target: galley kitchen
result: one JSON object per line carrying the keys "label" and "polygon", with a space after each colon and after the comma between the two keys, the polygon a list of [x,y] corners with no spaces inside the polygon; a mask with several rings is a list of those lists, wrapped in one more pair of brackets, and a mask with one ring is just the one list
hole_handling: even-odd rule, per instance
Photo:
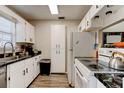
{"label": "galley kitchen", "polygon": [[124,5],[0,5],[0,88],[123,88],[124,86],[124,25]]}

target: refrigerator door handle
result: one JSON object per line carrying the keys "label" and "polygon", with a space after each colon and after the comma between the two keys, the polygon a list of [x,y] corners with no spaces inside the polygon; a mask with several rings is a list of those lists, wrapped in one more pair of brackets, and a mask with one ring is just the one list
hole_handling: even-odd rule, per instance
{"label": "refrigerator door handle", "polygon": [[76,42],[75,44],[79,44],[79,40],[77,41]]}
{"label": "refrigerator door handle", "polygon": [[73,51],[73,49],[68,49],[71,51]]}

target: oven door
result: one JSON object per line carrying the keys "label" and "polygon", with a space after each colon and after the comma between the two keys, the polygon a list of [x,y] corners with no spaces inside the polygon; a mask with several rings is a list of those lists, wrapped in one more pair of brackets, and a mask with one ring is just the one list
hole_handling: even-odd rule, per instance
{"label": "oven door", "polygon": [[76,66],[75,71],[75,88],[87,88],[88,86],[88,81],[79,70]]}

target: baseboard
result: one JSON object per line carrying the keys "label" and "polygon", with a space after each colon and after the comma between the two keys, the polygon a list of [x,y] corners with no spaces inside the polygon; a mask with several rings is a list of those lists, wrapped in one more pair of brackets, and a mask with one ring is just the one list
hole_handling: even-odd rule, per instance
{"label": "baseboard", "polygon": [[27,88],[29,88],[29,87],[36,79],[40,74],[40,72],[35,78],[28,86]]}

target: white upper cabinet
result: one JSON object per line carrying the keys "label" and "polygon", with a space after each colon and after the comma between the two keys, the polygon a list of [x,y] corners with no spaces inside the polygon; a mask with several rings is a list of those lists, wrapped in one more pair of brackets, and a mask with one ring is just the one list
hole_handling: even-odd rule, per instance
{"label": "white upper cabinet", "polygon": [[16,22],[16,42],[20,42],[31,43],[35,43],[35,39],[34,41],[35,37],[34,32],[35,28],[24,19],[20,16],[7,7],[5,6],[0,5],[0,15],[4,16],[4,17],[8,18],[8,19]]}
{"label": "white upper cabinet", "polygon": [[24,37],[26,37],[25,30],[25,21],[18,21],[16,24],[16,42],[26,42],[26,38]]}
{"label": "white upper cabinet", "polygon": [[35,27],[33,26],[31,26],[31,36],[29,37],[31,37],[30,41],[33,43],[35,43]]}
{"label": "white upper cabinet", "polygon": [[33,26],[27,22],[26,23],[26,32],[25,30],[26,34],[26,42],[31,43],[35,43],[35,36],[34,33],[35,35],[34,30],[35,30],[34,26]]}
{"label": "white upper cabinet", "polygon": [[32,25],[27,22],[23,21],[18,21],[16,24],[16,42],[22,42],[31,43],[35,43],[35,35],[34,31],[35,29]]}
{"label": "white upper cabinet", "polygon": [[85,19],[84,17],[78,27],[78,32],[81,32],[86,30],[85,25]]}
{"label": "white upper cabinet", "polygon": [[101,28],[103,24],[103,22],[102,15],[99,15],[98,12],[105,6],[101,5],[93,5],[88,12],[85,17],[86,17],[86,23],[85,21],[86,31],[93,31]]}
{"label": "white upper cabinet", "polygon": [[[124,6],[122,5],[93,5],[89,10],[85,16],[82,20],[78,27],[78,30],[79,32],[84,31],[90,31],[99,30],[106,27],[116,23],[119,22],[124,19],[124,15],[123,10],[124,12]],[[85,23],[84,21],[85,19]]]}
{"label": "white upper cabinet", "polygon": [[90,8],[89,12],[90,10],[90,15],[89,15],[91,19],[96,16],[99,11],[105,6],[103,5],[94,5]]}
{"label": "white upper cabinet", "polygon": [[100,14],[105,16],[103,16],[104,22],[103,27],[105,27],[115,23],[116,22],[120,21],[120,20],[124,19],[124,12],[123,14],[124,10],[124,6],[122,5],[109,5],[111,6],[107,5],[109,6],[105,6],[100,13],[102,13]]}
{"label": "white upper cabinet", "polygon": [[99,15],[98,12],[105,6],[103,5],[93,5],[90,9],[82,20],[78,27],[78,30],[79,32],[84,31],[93,31],[102,27],[103,23],[102,15]]}

